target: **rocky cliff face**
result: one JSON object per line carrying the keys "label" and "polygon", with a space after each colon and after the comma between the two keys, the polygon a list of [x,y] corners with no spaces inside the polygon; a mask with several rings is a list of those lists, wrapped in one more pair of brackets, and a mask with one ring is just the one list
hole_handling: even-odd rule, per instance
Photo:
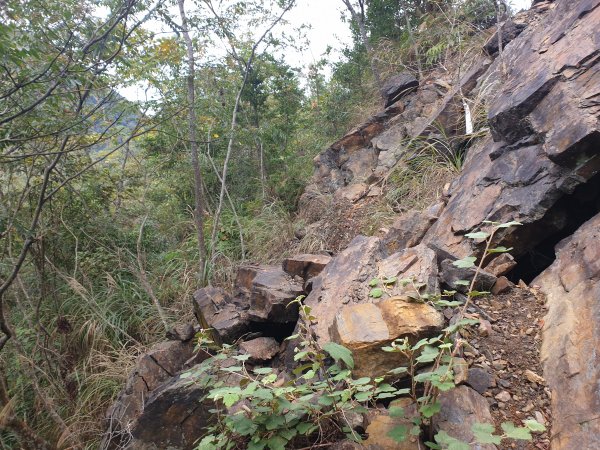
{"label": "rocky cliff face", "polygon": [[[537,2],[532,10],[507,23],[502,56],[498,57],[493,38],[455,83],[440,84],[403,75],[389,82],[389,107],[339,140],[315,159],[315,175],[300,204],[306,211],[316,207],[319,194],[328,193],[351,203],[363,202],[369,194],[378,195],[390,170],[411,155],[410,139],[434,140],[441,127],[447,135],[462,134],[463,96],[487,93],[489,129],[467,149],[463,171],[427,210],[404,213],[382,237],[357,236],[337,255],[304,255],[284,261],[281,267],[241,268],[235,293],[207,287],[194,295],[194,307],[201,326],[213,328],[217,342],[247,341],[239,349],[251,355],[254,364],[268,364],[284,372],[292,363],[291,344],[280,343],[284,337],[292,333],[299,311],[285,306],[301,293],[319,321],[313,328],[319,342],[336,341],[351,349],[357,360],[357,375],[376,376],[400,362],[388,359],[379,348],[399,337],[421,338],[436,333],[453,314],[449,308],[440,312],[427,304],[410,302],[411,297],[457,287],[454,281],[474,276],[467,271],[457,273],[452,261],[484,252],[481,244],[464,236],[488,222],[520,221],[521,226],[503,229],[493,243],[514,248],[512,257],[502,255],[486,261],[479,288],[499,295],[474,303],[470,312],[482,318],[478,336],[472,337],[473,350],[464,354],[465,373],[460,382],[465,385],[444,398],[438,426],[452,435],[470,440],[470,422],[534,417],[551,425],[551,434],[538,439],[534,448],[561,450],[600,448],[600,362],[597,355],[600,344],[600,123],[600,0],[560,0]],[[148,360],[142,359],[124,393],[109,415],[111,428],[104,447],[128,446],[132,448],[191,448],[210,417],[199,413],[201,393],[179,382],[177,372],[195,363],[185,351],[160,378],[147,373]],[[392,285],[386,298],[369,297],[369,279],[389,277],[411,279],[413,283]],[[387,426],[388,416],[371,419],[371,430]],[[175,416],[185,421],[165,429]],[[370,434],[367,448],[395,448],[376,443],[369,447]],[[549,312],[540,317],[544,298]],[[541,339],[541,367],[536,363]],[[153,382],[135,387],[140,379]],[[517,290],[511,282],[522,280]]]}

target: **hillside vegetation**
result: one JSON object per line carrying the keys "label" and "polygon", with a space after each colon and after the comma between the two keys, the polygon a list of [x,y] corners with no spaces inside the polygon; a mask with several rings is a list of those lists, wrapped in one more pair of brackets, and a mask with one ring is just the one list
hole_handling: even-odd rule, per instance
{"label": "hillside vegetation", "polygon": [[[339,252],[357,234],[373,235],[390,224],[399,212],[421,209],[433,202],[461,169],[466,151],[488,130],[484,87],[470,102],[474,132],[446,135],[440,130],[435,141],[414,139],[406,142],[416,156],[395,166],[381,186],[381,195],[371,199],[358,211],[333,205],[334,193],[320,192],[320,209],[298,207],[313,174],[313,159],[333,142],[383,109],[382,84],[392,76],[404,71],[448,91],[492,34],[494,25],[512,13],[496,0],[370,0],[339,3],[353,38],[343,49],[341,61],[330,62],[327,54],[309,67],[296,67],[283,57],[290,48],[303,46],[302,34],[286,23],[286,15],[295,5],[293,0],[155,2],[146,0],[9,0],[0,2],[0,229],[0,449],[98,448],[105,427],[104,414],[120,392],[137,358],[177,325],[193,321],[190,299],[195,290],[207,286],[232,288],[239,266],[248,263],[274,263],[296,253]],[[136,84],[148,87],[148,101],[127,101],[119,92]],[[170,32],[157,34],[149,23],[159,22]],[[315,220],[323,217],[331,227],[309,227]]]}

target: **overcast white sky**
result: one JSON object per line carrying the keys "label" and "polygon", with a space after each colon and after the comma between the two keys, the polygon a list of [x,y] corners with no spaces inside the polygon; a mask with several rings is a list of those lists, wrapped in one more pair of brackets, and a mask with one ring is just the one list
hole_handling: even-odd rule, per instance
{"label": "overcast white sky", "polygon": [[[310,25],[311,29],[305,31],[310,45],[303,52],[287,51],[285,58],[288,64],[295,67],[303,67],[305,72],[308,65],[319,60],[329,45],[335,50],[328,58],[334,61],[340,56],[338,51],[351,41],[348,25],[341,20],[341,12],[344,4],[339,0],[297,0],[297,6],[285,16],[290,26],[298,27],[303,24]],[[141,87],[129,87],[121,90],[121,94],[130,100],[143,100],[148,93]],[[510,5],[517,11],[531,7],[531,0],[509,0]],[[150,28],[156,31],[163,31],[157,22],[150,23]]]}

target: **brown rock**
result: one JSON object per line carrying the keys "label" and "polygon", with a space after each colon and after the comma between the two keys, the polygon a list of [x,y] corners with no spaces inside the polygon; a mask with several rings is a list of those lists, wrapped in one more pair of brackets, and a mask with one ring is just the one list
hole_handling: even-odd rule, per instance
{"label": "brown rock", "polygon": [[[432,418],[433,426],[436,431],[442,430],[447,432],[451,436],[464,442],[474,442],[474,436],[471,430],[472,425],[476,423],[485,423],[494,424],[493,419],[490,413],[488,403],[485,398],[472,389],[464,385],[440,394],[439,401],[441,404],[441,411]],[[472,444],[472,450],[495,450],[497,446],[493,445]]]}
{"label": "brown rock", "polygon": [[361,304],[342,307],[338,313],[332,326],[331,333],[332,340],[344,346],[352,351],[355,363],[354,374],[359,377],[364,376],[374,377],[383,375],[390,370],[403,365],[407,362],[405,357],[399,353],[386,353],[381,348],[396,339],[404,337],[408,337],[415,342],[421,338],[428,337],[440,331],[444,323],[444,319],[439,311],[427,304],[410,302],[409,298],[393,297],[376,304]]}
{"label": "brown rock", "polygon": [[294,322],[298,319],[298,310],[297,305],[287,306],[294,300],[303,293],[303,288],[301,283],[293,279],[279,267],[271,266],[265,266],[256,269],[256,273],[251,282],[251,286],[249,296],[250,309],[248,311],[248,315],[251,321],[260,322],[285,323]]}
{"label": "brown rock", "polygon": [[329,330],[339,309],[345,304],[366,303],[372,302],[368,297],[369,291],[368,281],[376,275],[375,263],[382,255],[380,239],[373,237],[357,236],[348,247],[331,260],[320,275],[314,278],[312,290],[305,300],[306,304],[312,308],[312,313],[318,321],[314,328],[319,343],[323,344],[330,341]]}
{"label": "brown rock", "polygon": [[331,261],[331,257],[327,255],[319,255],[303,254],[284,259],[282,266],[283,270],[291,276],[293,277],[298,276],[306,280],[307,280],[320,274],[327,264]]}
{"label": "brown rock", "polygon": [[508,253],[502,253],[492,260],[485,268],[486,271],[498,277],[504,276],[512,270],[517,264],[513,257]]}
{"label": "brown rock", "polygon": [[465,383],[467,381],[468,377],[469,366],[466,360],[462,358],[454,357],[453,360],[453,364],[454,380],[457,385]]}
{"label": "brown rock", "polygon": [[263,362],[271,360],[274,356],[278,354],[280,349],[280,344],[275,339],[268,337],[260,337],[258,338],[240,343],[240,350],[251,357],[249,362]]}
{"label": "brown rock", "polygon": [[552,450],[600,448],[600,423],[598,416],[600,401],[600,391],[596,388],[600,383],[600,321],[596,320],[600,315],[600,214],[581,227],[573,236],[557,246],[557,260],[534,281],[546,296],[548,309],[542,334],[541,359],[545,378],[552,394]]}
{"label": "brown rock", "polygon": [[172,340],[178,340],[182,342],[186,342],[192,339],[195,335],[196,331],[192,324],[181,324],[176,326],[171,329],[166,333],[167,339]]}
{"label": "brown rock", "polygon": [[115,402],[106,413],[108,428],[104,436],[102,448],[117,448],[121,442],[126,442],[127,436],[123,431],[129,429],[130,425],[144,412],[147,399],[165,382],[185,367],[185,363],[192,357],[194,347],[192,342],[184,343],[180,341],[170,341],[157,344],[147,353],[138,358],[135,368],[129,376],[124,388]]}
{"label": "brown rock", "polygon": [[[412,421],[418,414],[416,406],[411,399],[405,398],[392,401],[389,406],[390,410],[395,407],[403,408],[405,414],[400,417],[392,417],[389,410],[381,409],[377,409],[372,411],[366,416],[369,423],[366,429],[367,438],[362,444],[367,450],[416,450],[423,449],[424,445],[419,438],[408,434],[414,425]],[[408,436],[404,441],[400,442],[396,441],[388,435],[393,429],[400,426],[406,427]]]}
{"label": "brown rock", "polygon": [[540,385],[544,385],[546,383],[545,382],[544,378],[532,371],[528,369],[529,370],[525,370],[523,374],[526,379],[532,383],[535,383]]}
{"label": "brown rock", "polygon": [[514,269],[517,263],[510,253],[500,253],[500,255],[491,260],[489,264],[485,266],[485,270],[495,276],[500,277],[507,274],[513,269]]}
{"label": "brown rock", "polygon": [[366,183],[358,182],[359,183],[354,183],[344,187],[339,188],[334,194],[334,198],[339,201],[340,200],[346,200],[350,202],[354,203],[362,198],[367,195],[368,190],[368,186]]}
{"label": "brown rock", "polygon": [[390,296],[409,295],[418,297],[417,293],[433,295],[439,293],[437,261],[437,257],[433,251],[424,245],[420,244],[414,247],[405,249],[395,253],[377,263],[378,271],[377,275],[378,279],[383,280],[387,277],[397,277],[398,281],[392,285],[388,286],[387,289]]}
{"label": "brown rock", "polygon": [[495,394],[495,399],[501,402],[508,403],[512,398],[509,392],[505,391],[501,391],[501,392],[496,395]]}
{"label": "brown rock", "polygon": [[426,212],[421,212],[412,210],[403,214],[397,219],[393,223],[383,239],[383,244],[389,254],[406,249],[418,245],[425,234],[437,218]]}
{"label": "brown rock", "polygon": [[497,295],[508,292],[509,291],[513,288],[514,288],[514,284],[505,277],[503,276],[502,276],[498,278],[491,291],[492,294]]}
{"label": "brown rock", "polygon": [[203,329],[212,330],[212,338],[218,343],[226,343],[231,344],[244,334],[249,331],[249,321],[248,314],[237,305],[233,303],[233,299],[221,288],[207,287],[199,290],[194,293],[193,299],[194,311],[197,319]]}

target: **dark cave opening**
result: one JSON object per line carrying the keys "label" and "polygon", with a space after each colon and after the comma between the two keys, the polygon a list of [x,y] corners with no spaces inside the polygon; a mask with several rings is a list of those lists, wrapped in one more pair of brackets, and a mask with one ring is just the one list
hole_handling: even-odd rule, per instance
{"label": "dark cave opening", "polygon": [[263,337],[272,337],[280,343],[293,334],[296,326],[296,322],[275,323],[271,322],[250,322],[250,333],[259,333]]}
{"label": "dark cave opening", "polygon": [[546,235],[540,242],[527,252],[516,257],[517,266],[508,274],[508,278],[515,283],[522,280],[529,284],[542,272],[552,264],[556,258],[555,248],[558,243],[571,235],[582,225],[600,212],[600,172],[585,183],[580,185],[572,193],[562,197],[556,203],[537,224],[528,225],[534,230],[532,236],[539,235]]}

